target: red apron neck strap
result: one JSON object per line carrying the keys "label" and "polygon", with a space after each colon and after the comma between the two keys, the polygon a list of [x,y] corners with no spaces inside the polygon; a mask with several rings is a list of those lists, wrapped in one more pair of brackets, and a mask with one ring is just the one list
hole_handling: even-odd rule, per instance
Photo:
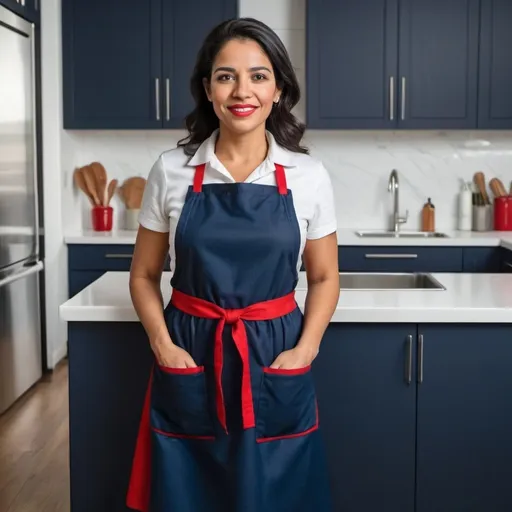
{"label": "red apron neck strap", "polygon": [[[278,190],[281,195],[286,195],[288,191],[287,190],[287,184],[285,172],[284,167],[278,164],[275,164],[276,175],[276,179]],[[196,166],[194,179],[193,184],[193,190],[195,193],[199,193],[202,191],[202,187],[204,178],[206,164],[202,164],[197,166]]]}
{"label": "red apron neck strap", "polygon": [[201,164],[197,166],[196,166],[194,179],[193,184],[193,191],[199,194],[202,190],[202,188],[204,177],[206,164]]}
{"label": "red apron neck strap", "polygon": [[276,180],[279,192],[279,194],[283,195],[287,195],[287,184],[285,172],[283,165],[275,164],[276,176]]}

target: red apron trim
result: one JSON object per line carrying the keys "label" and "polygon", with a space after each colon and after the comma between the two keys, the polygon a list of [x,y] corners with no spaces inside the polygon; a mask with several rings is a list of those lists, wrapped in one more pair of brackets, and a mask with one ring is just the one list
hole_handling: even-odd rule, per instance
{"label": "red apron trim", "polygon": [[275,164],[276,174],[276,180],[279,192],[279,194],[283,195],[287,195],[287,185],[284,167],[278,164]]}
{"label": "red apron trim", "polygon": [[[287,195],[288,192],[285,171],[283,165],[275,164],[276,177],[276,181],[278,188],[279,194],[283,195]],[[199,193],[202,191],[202,187],[204,179],[206,164],[201,164],[196,167],[193,183],[193,190],[195,193]]]}
{"label": "red apron trim", "polygon": [[204,177],[206,164],[201,164],[196,167],[196,171],[194,176],[193,187],[193,191],[199,194],[202,190],[202,188]]}
{"label": "red apron trim", "polygon": [[150,413],[151,391],[153,376],[153,370],[152,368],[145,397],[139,428],[134,455],[129,486],[127,494],[126,503],[129,508],[143,512],[149,511],[150,497],[151,465],[151,442]]}
{"label": "red apron trim", "polygon": [[255,420],[250,373],[249,348],[245,326],[243,320],[254,321],[270,320],[290,313],[296,309],[295,297],[293,292],[283,297],[257,303],[242,309],[224,309],[215,304],[202,299],[191,296],[174,289],[172,293],[171,301],[174,306],[185,313],[199,317],[219,320],[215,335],[214,358],[214,366],[217,394],[216,399],[218,418],[223,428],[227,433],[226,414],[222,390],[222,359],[223,345],[222,336],[225,323],[232,324],[232,337],[241,358],[243,366],[242,375],[242,416],[244,429],[253,428],[255,424]]}
{"label": "red apron trim", "polygon": [[288,376],[292,376],[301,375],[309,372],[311,368],[311,364],[307,366],[302,368],[294,369],[289,369],[273,368],[267,367],[263,368],[264,373],[279,375]]}
{"label": "red apron trim", "polygon": [[172,368],[160,365],[158,365],[161,371],[166,372],[164,373],[183,375],[190,375],[202,373],[204,372],[204,366],[193,367],[183,368]]}

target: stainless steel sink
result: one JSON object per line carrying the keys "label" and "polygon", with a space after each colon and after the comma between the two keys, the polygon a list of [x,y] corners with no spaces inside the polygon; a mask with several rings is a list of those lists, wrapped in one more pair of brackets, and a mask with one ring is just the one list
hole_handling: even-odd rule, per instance
{"label": "stainless steel sink", "polygon": [[340,290],[445,290],[446,288],[430,274],[426,273],[339,273]]}
{"label": "stainless steel sink", "polygon": [[356,235],[360,237],[389,238],[446,238],[449,236],[447,234],[440,232],[432,232],[410,231],[386,231],[382,230],[370,231],[361,230],[363,231],[355,231]]}

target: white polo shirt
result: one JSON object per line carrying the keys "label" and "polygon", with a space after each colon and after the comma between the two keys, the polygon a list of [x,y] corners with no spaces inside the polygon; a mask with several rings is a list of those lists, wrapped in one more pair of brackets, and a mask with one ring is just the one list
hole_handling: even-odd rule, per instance
{"label": "white polo shirt", "polygon": [[[207,163],[204,178],[204,184],[216,184],[235,183],[235,180],[216,156],[214,152],[218,129],[210,137],[202,143],[192,158],[186,155],[181,147],[164,152],[153,165],[148,177],[138,222],[147,229],[159,232],[169,232],[171,270],[174,270],[175,252],[174,241],[177,225],[184,203],[188,187],[192,185],[196,166],[203,163]],[[301,264],[301,258],[307,239],[319,239],[336,231],[337,225],[332,187],[329,175],[322,163],[307,155],[286,150],[277,144],[271,133],[266,131],[269,148],[266,159],[248,176],[245,182],[272,186],[276,186],[275,175],[275,163],[284,165],[288,188],[292,191],[295,210],[298,220],[301,236],[300,252],[298,256],[297,269]]]}

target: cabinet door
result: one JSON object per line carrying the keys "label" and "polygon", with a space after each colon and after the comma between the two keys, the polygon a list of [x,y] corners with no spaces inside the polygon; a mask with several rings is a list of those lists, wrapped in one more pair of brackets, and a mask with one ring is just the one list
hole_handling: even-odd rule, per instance
{"label": "cabinet door", "polygon": [[409,362],[414,369],[413,343],[407,337],[416,338],[416,325],[382,324],[353,324],[331,323],[326,331],[319,354],[312,367],[317,387],[320,425],[326,448],[333,496],[333,511],[354,512],[397,511],[414,511],[416,392],[413,371],[409,385]]}
{"label": "cabinet door", "polygon": [[503,273],[512,273],[512,250],[508,250],[504,248],[501,248],[501,256],[500,271]]}
{"label": "cabinet door", "polygon": [[480,247],[474,248],[463,248],[463,272],[480,273],[492,273],[499,272],[500,268],[501,258],[500,248],[496,247]]}
{"label": "cabinet door", "polygon": [[417,512],[480,512],[484,511],[505,512],[512,510],[512,488],[510,484],[510,462],[512,458],[512,409],[509,404],[512,393],[512,325],[470,324],[419,325],[419,334],[423,336],[423,382],[418,385],[417,452]]}
{"label": "cabinet door", "polygon": [[512,123],[512,69],[511,63],[512,33],[511,27],[512,15],[512,2],[508,0],[482,0],[480,44],[480,67],[478,127],[494,129],[512,129]]}
{"label": "cabinet door", "polygon": [[164,103],[163,107],[164,123],[165,128],[181,128],[185,127],[184,118],[194,109],[194,103],[190,91],[190,78],[193,72],[198,52],[209,31],[224,20],[236,17],[237,13],[237,0],[197,0],[191,1],[163,0],[163,89]]}
{"label": "cabinet door", "polygon": [[477,121],[477,80],[479,0],[403,0],[400,4],[400,33],[399,66],[400,75],[399,124],[401,128],[475,128]]}
{"label": "cabinet door", "polygon": [[162,126],[161,96],[161,0],[67,0],[62,2],[64,127],[70,129],[88,128],[139,129],[157,128]]}
{"label": "cabinet door", "polygon": [[398,0],[316,0],[307,2],[307,124],[309,128],[391,128],[396,126],[397,56],[398,32]]}

